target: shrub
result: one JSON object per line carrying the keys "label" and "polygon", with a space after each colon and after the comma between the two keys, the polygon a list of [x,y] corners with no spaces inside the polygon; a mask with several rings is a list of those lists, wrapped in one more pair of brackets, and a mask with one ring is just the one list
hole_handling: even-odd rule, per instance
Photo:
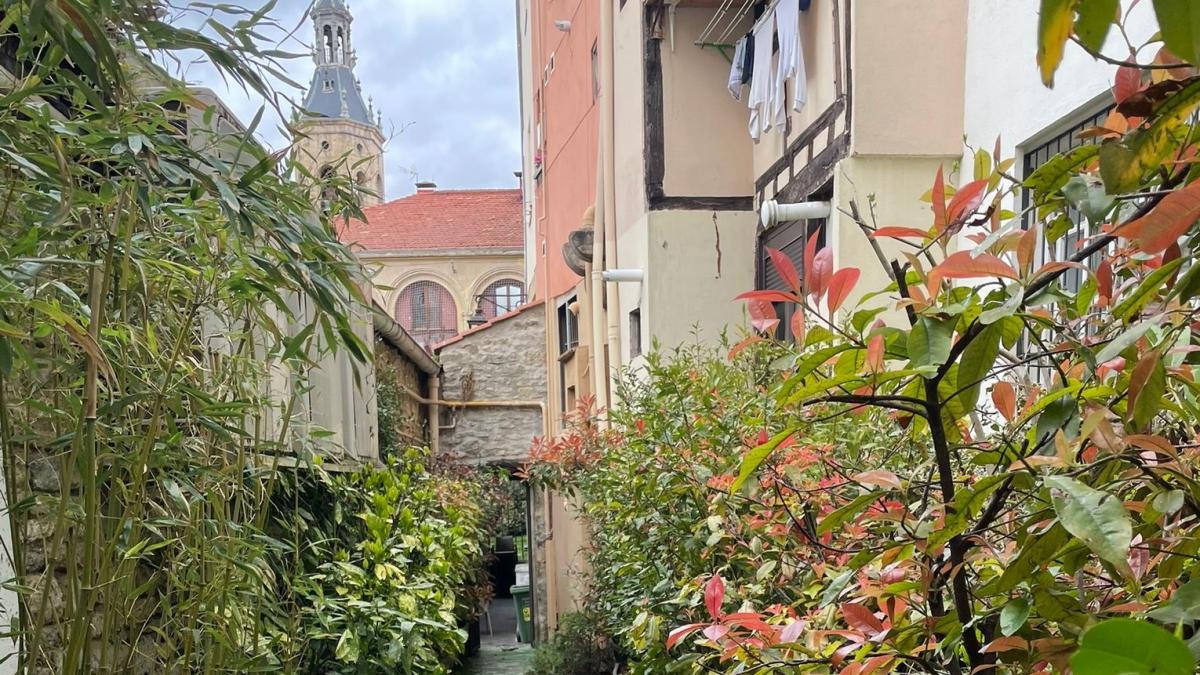
{"label": "shrub", "polygon": [[581,612],[567,614],[561,617],[558,629],[551,638],[538,646],[534,653],[531,667],[526,675],[610,675],[615,667],[616,659],[613,644],[602,634],[596,631],[597,617]]}
{"label": "shrub", "polygon": [[281,502],[291,498],[303,504],[304,523],[287,522],[281,529],[296,528],[304,532],[293,570],[295,591],[302,606],[299,630],[307,641],[299,671],[313,673],[415,673],[436,675],[449,672],[463,654],[467,633],[459,627],[474,616],[475,605],[465,599],[481,568],[480,525],[481,513],[472,484],[429,471],[428,450],[410,449],[394,454],[387,467],[338,476],[311,474],[301,480],[297,495],[281,495]]}

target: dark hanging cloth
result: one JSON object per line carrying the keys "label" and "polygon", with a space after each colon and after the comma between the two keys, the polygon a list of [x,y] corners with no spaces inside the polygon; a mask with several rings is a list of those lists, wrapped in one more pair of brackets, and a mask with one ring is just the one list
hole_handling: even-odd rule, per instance
{"label": "dark hanging cloth", "polygon": [[754,34],[751,32],[746,35],[746,45],[743,57],[741,80],[742,85],[751,82],[754,62]]}
{"label": "dark hanging cloth", "polygon": [[800,11],[808,11],[811,5],[811,0],[800,0]]}

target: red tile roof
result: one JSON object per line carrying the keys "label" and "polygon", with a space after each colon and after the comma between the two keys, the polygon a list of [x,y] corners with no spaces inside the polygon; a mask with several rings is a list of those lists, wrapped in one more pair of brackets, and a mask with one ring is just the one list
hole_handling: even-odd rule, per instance
{"label": "red tile roof", "polygon": [[443,190],[423,189],[413,195],[364,209],[367,222],[352,220],[339,233],[339,238],[357,249],[369,251],[381,251],[478,248],[519,248],[523,246],[522,207],[521,191],[515,189]]}

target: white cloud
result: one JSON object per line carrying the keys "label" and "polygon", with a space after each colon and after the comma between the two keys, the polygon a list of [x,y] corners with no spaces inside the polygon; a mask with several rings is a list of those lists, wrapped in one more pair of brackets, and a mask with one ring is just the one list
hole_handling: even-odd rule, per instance
{"label": "white cloud", "polygon": [[[351,37],[359,58],[356,70],[364,91],[383,112],[385,132],[403,130],[389,139],[386,158],[387,197],[394,198],[412,192],[413,172],[422,179],[434,179],[443,187],[516,187],[512,172],[520,168],[519,104],[514,5],[510,0],[352,0],[350,6],[355,18]],[[313,31],[304,14],[311,0],[280,0],[272,15],[281,28],[268,37],[286,51],[308,53]],[[263,101],[221,81],[210,68],[192,66],[183,71],[189,81],[215,90],[245,123],[251,121]],[[313,64],[307,56],[285,62],[289,78],[307,87]],[[284,142],[277,116],[266,115],[258,133],[269,146],[280,147]],[[288,96],[297,97],[299,92],[281,87]]]}

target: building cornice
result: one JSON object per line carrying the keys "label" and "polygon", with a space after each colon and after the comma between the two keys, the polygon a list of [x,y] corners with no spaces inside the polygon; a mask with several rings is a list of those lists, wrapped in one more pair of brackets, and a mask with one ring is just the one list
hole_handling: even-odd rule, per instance
{"label": "building cornice", "polygon": [[510,248],[456,248],[399,250],[391,251],[354,251],[361,260],[368,261],[396,259],[452,257],[510,257],[523,255],[524,251],[523,247],[514,247]]}

